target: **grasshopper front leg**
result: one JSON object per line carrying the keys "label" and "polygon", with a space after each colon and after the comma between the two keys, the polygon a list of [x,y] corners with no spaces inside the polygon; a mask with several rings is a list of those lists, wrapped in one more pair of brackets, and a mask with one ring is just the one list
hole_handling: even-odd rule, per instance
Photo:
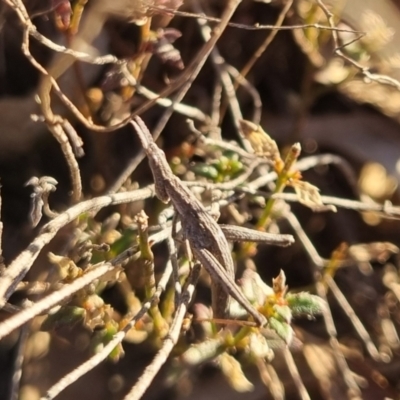
{"label": "grasshopper front leg", "polygon": [[285,247],[290,245],[294,243],[294,238],[292,235],[284,234],[275,234],[256,230],[238,226],[234,225],[219,225],[223,232],[227,240],[231,242],[249,242],[262,243],[279,246]]}

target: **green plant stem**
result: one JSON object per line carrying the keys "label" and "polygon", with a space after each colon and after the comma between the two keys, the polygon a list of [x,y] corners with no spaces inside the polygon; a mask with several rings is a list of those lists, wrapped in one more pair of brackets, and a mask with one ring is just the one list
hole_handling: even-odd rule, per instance
{"label": "green plant stem", "polygon": [[248,336],[252,331],[253,328],[248,326],[243,326],[239,331],[234,337],[233,340],[233,346],[235,346]]}
{"label": "green plant stem", "polygon": [[[278,176],[275,188],[273,194],[282,193],[288,183],[293,177],[293,172],[291,172],[293,166],[297,160],[299,156],[301,151],[301,147],[299,143],[296,143],[291,146],[289,153],[287,155],[282,168],[278,173]],[[259,220],[256,225],[256,228],[261,231],[266,229],[271,220],[271,214],[275,203],[275,199],[271,196],[266,205]],[[242,256],[247,257],[245,256],[253,255],[256,251],[256,244],[252,243],[246,243],[243,247]]]}
{"label": "green plant stem", "polygon": [[[266,205],[263,211],[261,216],[256,225],[257,230],[265,230],[265,228],[269,225],[271,213],[276,200],[271,196]],[[284,189],[286,186],[288,179],[287,175],[279,174],[277,182],[273,194],[281,193]]]}
{"label": "green plant stem", "polygon": [[[292,177],[291,170],[293,166],[297,160],[299,156],[301,151],[301,147],[299,143],[294,143],[291,147],[289,152],[286,157],[282,170],[278,173],[278,177],[275,189],[274,194],[282,192]],[[261,230],[265,230],[270,221],[270,216],[276,199],[270,198],[257,224],[257,229]]]}
{"label": "green plant stem", "polygon": [[[154,296],[156,289],[156,285],[154,271],[154,256],[149,243],[148,236],[148,218],[142,211],[136,218],[136,222],[138,223],[139,231],[139,242],[141,254],[141,264],[142,262],[144,280],[145,294],[146,299],[150,299]],[[157,337],[163,337],[168,333],[169,327],[167,323],[163,317],[157,304],[152,304],[149,310],[149,313],[153,320],[154,328],[154,332]]]}

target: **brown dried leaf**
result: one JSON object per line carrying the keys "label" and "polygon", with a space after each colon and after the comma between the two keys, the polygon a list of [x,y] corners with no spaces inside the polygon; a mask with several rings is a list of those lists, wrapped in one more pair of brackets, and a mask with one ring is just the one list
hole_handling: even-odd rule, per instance
{"label": "brown dried leaf", "polygon": [[359,244],[350,246],[348,251],[351,258],[357,262],[366,262],[377,261],[381,263],[385,262],[394,254],[399,253],[399,248],[393,244],[389,242],[374,242],[367,244]]}
{"label": "brown dried leaf", "polygon": [[310,208],[314,211],[331,211],[336,212],[336,207],[329,205],[324,205],[320,196],[318,188],[310,183],[299,180],[294,180],[291,184],[297,194],[298,200],[300,203]]}
{"label": "brown dried leaf", "polygon": [[227,379],[230,384],[236,391],[241,392],[245,392],[252,391],[254,387],[252,383],[248,380],[244,374],[240,363],[233,357],[227,353],[223,353],[218,358],[220,363],[221,369],[224,375]]}
{"label": "brown dried leaf", "polygon": [[240,281],[241,288],[246,298],[256,305],[260,305],[264,303],[267,296],[270,296],[274,294],[273,289],[264,282],[261,278],[258,273],[248,268],[244,272],[242,277]]}
{"label": "brown dried leaf", "polygon": [[286,285],[286,276],[283,270],[280,270],[280,272],[277,277],[272,279],[273,286],[273,290],[275,294],[284,295],[286,292],[288,288]]}
{"label": "brown dried leaf", "polygon": [[71,19],[72,11],[71,5],[69,1],[67,0],[52,0],[51,3],[53,10],[54,8],[54,13],[55,21],[57,28],[63,31],[67,30],[69,28]]}
{"label": "brown dried leaf", "polygon": [[254,358],[258,358],[269,361],[273,360],[274,354],[273,350],[270,347],[265,337],[259,332],[252,332],[249,336],[249,343],[248,348],[250,353]]}
{"label": "brown dried leaf", "polygon": [[361,16],[360,23],[361,29],[365,31],[366,35],[361,39],[363,43],[367,46],[368,50],[372,52],[379,50],[391,41],[395,32],[393,28],[389,27],[380,15],[375,12],[371,10],[365,10]]}
{"label": "brown dried leaf", "polygon": [[48,256],[50,263],[58,267],[61,280],[72,280],[76,278],[82,274],[82,271],[70,258],[62,256],[57,255],[49,251]]}
{"label": "brown dried leaf", "polygon": [[273,161],[281,159],[278,147],[275,141],[259,126],[250,121],[244,120],[240,120],[239,123],[243,134],[249,141],[256,155],[270,159]]}
{"label": "brown dried leaf", "polygon": [[181,37],[181,32],[173,28],[167,28],[163,29],[158,29],[154,36],[153,40],[149,41],[145,50],[155,55],[160,58],[163,63],[168,64],[178,69],[184,69],[184,64],[180,52],[173,45],[174,41],[180,37]]}

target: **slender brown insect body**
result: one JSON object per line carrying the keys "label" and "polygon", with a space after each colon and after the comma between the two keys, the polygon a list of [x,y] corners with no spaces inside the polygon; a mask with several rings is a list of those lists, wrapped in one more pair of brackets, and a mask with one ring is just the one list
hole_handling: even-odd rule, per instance
{"label": "slender brown insect body", "polygon": [[266,319],[251,304],[243,294],[234,281],[234,266],[228,242],[221,228],[191,191],[174,175],[169,166],[162,150],[155,144],[151,135],[143,121],[137,116],[132,123],[137,133],[148,158],[154,179],[157,196],[164,202],[171,201],[180,217],[184,235],[187,239],[195,256],[201,263],[210,275],[212,282],[212,304],[215,318],[224,318],[229,315],[230,295],[261,325],[266,324]]}

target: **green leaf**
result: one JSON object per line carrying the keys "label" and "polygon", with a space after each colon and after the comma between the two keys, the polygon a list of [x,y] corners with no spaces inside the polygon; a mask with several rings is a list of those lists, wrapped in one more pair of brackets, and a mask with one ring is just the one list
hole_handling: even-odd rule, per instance
{"label": "green leaf", "polygon": [[[95,353],[101,352],[102,348],[110,342],[119,331],[119,327],[116,321],[111,320],[106,323],[104,328],[96,332],[93,337],[92,342],[92,347]],[[109,359],[113,361],[117,361],[124,355],[124,351],[122,345],[118,344],[111,352],[109,355]]]}
{"label": "green leaf", "polygon": [[[194,314],[196,319],[201,326],[204,332],[204,337],[210,338],[214,336],[217,331],[215,324],[212,320],[213,316],[211,308],[201,303],[197,303],[193,305]],[[231,315],[233,314],[228,314]]]}
{"label": "green leaf", "polygon": [[206,164],[200,163],[198,163],[192,168],[194,172],[198,175],[202,176],[213,181],[217,180],[219,176],[219,174],[218,170],[215,166],[211,166]]}
{"label": "green leaf", "polygon": [[318,296],[312,295],[306,292],[301,292],[296,294],[288,294],[285,298],[294,316],[305,315],[312,315],[321,314],[322,310],[325,305],[324,301]]}
{"label": "green leaf", "polygon": [[288,323],[290,323],[292,319],[292,309],[285,305],[284,306],[276,304],[272,307],[279,318],[280,319]]}
{"label": "green leaf", "polygon": [[85,312],[83,308],[75,306],[65,306],[61,308],[55,313],[49,315],[43,322],[41,326],[41,330],[45,331],[56,330],[62,327],[69,325],[73,325],[81,321],[83,321]]}
{"label": "green leaf", "polygon": [[249,336],[249,343],[248,347],[250,354],[255,358],[260,359],[265,359],[269,361],[273,359],[274,354],[267,341],[265,337],[259,332],[252,332]]}
{"label": "green leaf", "polygon": [[293,336],[293,330],[291,326],[288,323],[280,321],[274,317],[270,317],[268,321],[269,321],[269,326],[284,340],[286,344],[290,344],[292,340]]}
{"label": "green leaf", "polygon": [[216,357],[224,348],[223,343],[224,339],[222,336],[214,339],[210,339],[200,343],[192,345],[182,354],[180,358],[182,362],[186,365],[193,366],[198,365],[204,362],[212,359]]}
{"label": "green leaf", "polygon": [[219,174],[223,175],[225,177],[232,177],[238,173],[239,172],[243,170],[243,165],[241,161],[239,160],[237,155],[231,154],[229,155],[232,157],[228,157],[224,155],[219,158],[219,160],[213,163],[213,166],[218,170]]}
{"label": "green leaf", "polygon": [[[122,234],[122,236],[115,241],[115,242],[111,244],[109,253],[107,255],[107,259],[114,257],[122,252],[134,244],[138,233],[127,228]],[[93,263],[103,261],[105,257],[104,253],[95,252],[98,258],[93,257],[92,260]]]}
{"label": "green leaf", "polygon": [[315,186],[307,182],[299,180],[294,180],[291,184],[295,191],[299,202],[309,208],[315,211],[329,211],[336,212],[336,207],[329,205],[324,205],[321,197],[319,193],[319,189]]}
{"label": "green leaf", "polygon": [[259,274],[250,269],[246,269],[243,274],[240,280],[241,287],[244,294],[247,299],[251,302],[257,305],[262,305],[265,301],[266,297],[274,294],[273,289],[264,282],[259,275]]}
{"label": "green leaf", "polygon": [[236,391],[241,392],[245,392],[252,391],[254,387],[252,383],[248,380],[244,374],[240,363],[233,357],[226,353],[220,354],[219,360],[221,369],[224,375],[227,379],[229,383]]}

